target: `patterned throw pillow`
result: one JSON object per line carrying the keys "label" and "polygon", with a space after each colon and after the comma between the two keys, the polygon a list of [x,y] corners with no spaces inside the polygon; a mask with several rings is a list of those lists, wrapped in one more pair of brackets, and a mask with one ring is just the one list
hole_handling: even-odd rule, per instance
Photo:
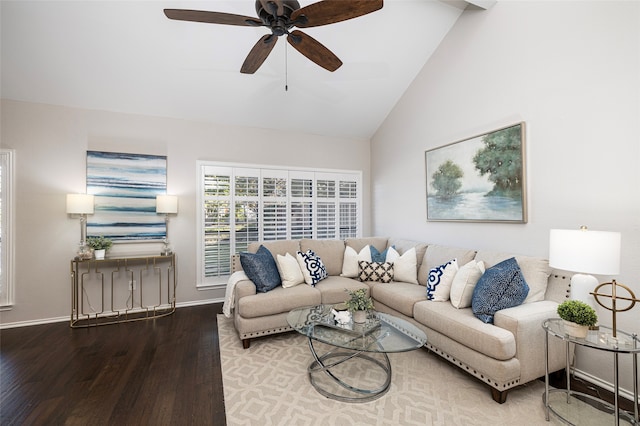
{"label": "patterned throw pillow", "polygon": [[240,262],[245,273],[248,277],[255,285],[258,292],[267,292],[281,284],[281,280],[276,263],[270,251],[265,246],[261,245],[255,254],[244,252],[240,252]]}
{"label": "patterned throw pillow", "polygon": [[315,254],[310,248],[305,252],[297,251],[297,260],[304,277],[306,283],[313,286],[322,280],[328,277],[328,274],[325,266],[320,257]]}
{"label": "patterned throw pillow", "polygon": [[529,291],[529,287],[515,258],[510,258],[499,263],[490,268],[488,268],[478,281],[474,290],[472,300],[472,309],[475,316],[486,323],[493,323],[495,313],[500,310],[520,305],[526,298]]}
{"label": "patterned throw pillow", "polygon": [[457,258],[430,270],[429,272],[427,284],[427,299],[433,301],[437,301],[441,302],[449,300],[451,287],[454,278],[458,270]]}
{"label": "patterned throw pillow", "polygon": [[376,262],[358,261],[360,270],[358,279],[361,281],[369,281],[387,283],[393,281],[394,275],[393,263],[383,262]]}

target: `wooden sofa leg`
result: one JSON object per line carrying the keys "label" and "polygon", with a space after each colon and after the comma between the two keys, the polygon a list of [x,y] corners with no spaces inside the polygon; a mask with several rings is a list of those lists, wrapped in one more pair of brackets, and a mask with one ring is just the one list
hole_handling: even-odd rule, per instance
{"label": "wooden sofa leg", "polygon": [[492,387],[491,390],[492,397],[494,401],[500,404],[502,404],[506,402],[508,390],[502,391],[500,391]]}
{"label": "wooden sofa leg", "polygon": [[250,339],[242,339],[243,349],[248,349],[250,346]]}

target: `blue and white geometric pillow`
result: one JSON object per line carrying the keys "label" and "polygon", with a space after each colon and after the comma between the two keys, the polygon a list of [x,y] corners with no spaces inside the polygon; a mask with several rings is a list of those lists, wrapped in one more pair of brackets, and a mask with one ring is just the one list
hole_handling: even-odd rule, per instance
{"label": "blue and white geometric pillow", "polygon": [[458,267],[457,259],[454,259],[446,263],[430,270],[429,273],[427,283],[427,299],[433,301],[449,301],[451,286],[454,278],[459,268]]}
{"label": "blue and white geometric pillow", "polygon": [[487,269],[478,281],[474,290],[472,298],[472,310],[476,317],[486,323],[493,323],[495,313],[500,310],[520,305],[524,302],[529,292],[529,287],[515,258],[510,258],[499,263]]}
{"label": "blue and white geometric pillow", "polygon": [[328,277],[328,274],[325,266],[319,256],[318,256],[310,249],[305,252],[297,251],[297,260],[304,277],[306,283],[313,286],[322,280]]}

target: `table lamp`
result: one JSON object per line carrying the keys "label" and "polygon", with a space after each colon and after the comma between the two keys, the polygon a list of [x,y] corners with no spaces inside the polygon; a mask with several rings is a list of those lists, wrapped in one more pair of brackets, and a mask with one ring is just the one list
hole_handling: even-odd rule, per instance
{"label": "table lamp", "polygon": [[[630,288],[615,281],[599,284],[595,277],[585,274],[610,275],[618,275],[620,268],[620,252],[621,234],[617,232],[589,231],[585,225],[578,230],[565,230],[551,229],[550,234],[549,266],[556,268],[579,273],[572,276],[571,283],[571,299],[580,300],[595,308],[594,301],[604,308],[611,311],[613,316],[612,326],[613,337],[616,337],[616,313],[629,310],[638,302]],[[629,305],[623,308],[618,307],[617,300],[629,301]],[[629,297],[616,295],[618,287],[627,292]],[[600,292],[607,287],[611,287],[610,292]],[[605,299],[611,299],[610,304],[604,303]]]}
{"label": "table lamp", "polygon": [[163,244],[161,255],[169,255],[173,252],[170,246],[168,237],[169,233],[169,222],[170,214],[177,214],[178,210],[178,197],[171,195],[156,195],[156,213],[165,214],[166,234]]}
{"label": "table lamp", "polygon": [[94,214],[94,195],[86,194],[67,194],[66,199],[66,212],[70,215],[78,215],[80,219],[81,235],[81,239],[77,254],[80,259],[84,259],[91,258],[92,255],[86,244],[86,226],[87,214]]}

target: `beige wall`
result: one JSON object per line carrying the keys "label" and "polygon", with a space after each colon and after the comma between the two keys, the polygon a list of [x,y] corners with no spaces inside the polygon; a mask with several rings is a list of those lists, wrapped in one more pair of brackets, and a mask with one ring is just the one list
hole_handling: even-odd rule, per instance
{"label": "beige wall", "polygon": [[[431,242],[544,256],[548,255],[549,229],[554,228],[575,229],[584,224],[595,230],[618,231],[622,233],[622,266],[618,280],[629,285],[640,296],[640,73],[640,2],[512,2],[500,1],[489,11],[466,11],[422,70],[372,140],[372,191],[373,233],[416,238]],[[529,219],[525,225],[426,222],[424,151],[520,121],[527,122],[527,152]],[[610,355],[579,351],[578,366],[588,373],[612,382]],[[640,334],[640,306],[635,310],[617,315],[619,328]],[[624,363],[623,385],[630,390],[630,363]],[[601,323],[611,325],[611,314],[600,308]]]}
{"label": "beige wall", "polygon": [[[41,321],[67,317],[70,312],[70,292],[69,265],[80,237],[79,222],[65,214],[65,194],[85,191],[86,150],[97,150],[166,155],[168,159],[168,192],[179,196],[179,214],[171,220],[170,239],[177,254],[178,287],[177,298],[179,305],[210,300],[223,300],[224,290],[196,290],[196,160],[207,160],[303,167],[362,170],[364,190],[364,232],[368,233],[370,225],[369,182],[369,141],[332,138],[306,134],[224,126],[170,119],[95,111],[3,100],[1,114],[1,147],[16,149],[16,240],[16,272],[15,305],[12,310],[0,313],[0,324]],[[113,251],[158,253],[161,245],[152,243],[140,246],[124,244],[114,247]]]}

